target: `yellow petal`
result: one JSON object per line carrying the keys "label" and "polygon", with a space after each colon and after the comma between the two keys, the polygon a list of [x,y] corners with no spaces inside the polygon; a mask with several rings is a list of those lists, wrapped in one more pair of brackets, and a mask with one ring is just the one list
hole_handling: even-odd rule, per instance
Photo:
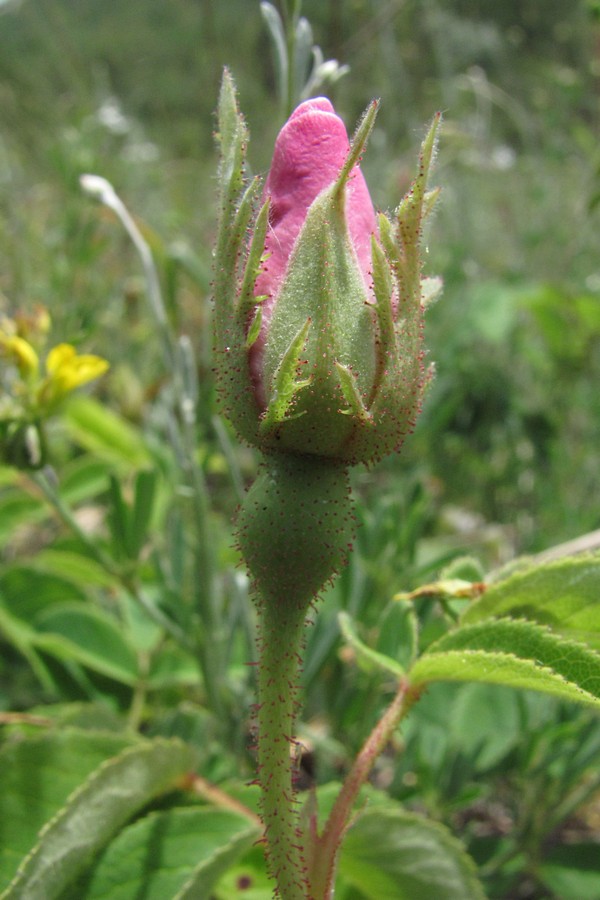
{"label": "yellow petal", "polygon": [[8,336],[0,333],[0,345],[8,356],[14,361],[23,377],[29,377],[37,373],[39,364],[37,353],[28,341],[16,335]]}
{"label": "yellow petal", "polygon": [[46,370],[50,376],[59,371],[64,365],[69,363],[77,355],[74,347],[70,344],[62,343],[50,349],[46,361]]}
{"label": "yellow petal", "polygon": [[91,354],[78,355],[74,347],[69,344],[60,344],[50,350],[46,360],[47,375],[40,387],[38,393],[38,402],[41,407],[45,407],[56,404],[67,394],[76,388],[100,376],[108,369],[109,365],[105,359]]}
{"label": "yellow petal", "polygon": [[69,391],[90,381],[100,376],[107,370],[109,366],[108,362],[104,359],[94,355],[88,354],[86,355],[77,355],[63,364],[57,372],[58,379],[65,386],[65,390]]}

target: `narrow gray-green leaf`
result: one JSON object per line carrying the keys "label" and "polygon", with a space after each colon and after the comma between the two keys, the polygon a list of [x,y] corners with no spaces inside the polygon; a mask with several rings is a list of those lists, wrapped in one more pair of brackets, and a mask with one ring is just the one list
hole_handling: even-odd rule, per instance
{"label": "narrow gray-green leaf", "polygon": [[537,624],[524,620],[499,619],[457,628],[429,647],[412,668],[409,675],[412,684],[417,685],[439,680],[454,681],[478,681],[540,691],[565,699],[600,707],[600,655],[586,646],[566,639]]}
{"label": "narrow gray-green leaf", "polygon": [[106,761],[78,788],[71,795],[56,815],[44,828],[35,847],[19,868],[15,877],[3,895],[2,900],[55,900],[86,868],[94,857],[107,842],[129,819],[152,799],[174,788],[194,764],[193,750],[180,741],[156,739],[138,744],[125,750],[118,756]]}
{"label": "narrow gray-green leaf", "polygon": [[185,900],[203,900],[211,895],[212,887],[225,870],[237,860],[258,838],[260,831],[257,824],[233,812],[205,807],[189,807],[151,813],[123,830],[111,843],[101,857],[84,889],[77,896],[77,900],[130,900],[143,895],[144,900]]}
{"label": "narrow gray-green leaf", "polygon": [[600,650],[600,553],[566,558],[547,563],[528,566],[517,570],[510,576],[489,585],[485,593],[465,610],[461,621],[466,624],[476,623],[492,617],[510,616],[531,619],[559,631],[577,640],[583,640]]}
{"label": "narrow gray-green leaf", "polygon": [[339,865],[340,878],[354,886],[369,900],[423,900],[427,898],[443,898],[447,900],[484,900],[484,894],[475,874],[475,866],[460,844],[444,827],[398,808],[374,808],[363,813],[349,831],[341,849]]}

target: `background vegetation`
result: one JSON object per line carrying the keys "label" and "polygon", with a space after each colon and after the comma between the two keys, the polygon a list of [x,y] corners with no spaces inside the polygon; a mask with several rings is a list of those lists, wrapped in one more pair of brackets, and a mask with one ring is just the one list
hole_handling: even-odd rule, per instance
{"label": "background vegetation", "polygon": [[[94,704],[107,728],[183,737],[199,748],[201,772],[215,783],[250,777],[252,611],[230,538],[230,519],[256,462],[219,423],[211,375],[209,301],[214,228],[214,111],[222,66],[231,67],[253,138],[249,155],[255,172],[265,172],[281,121],[267,34],[256,3],[245,0],[76,0],[9,0],[0,5],[0,317],[43,306],[51,313],[53,343],[63,339],[108,358],[112,368],[94,392],[101,406],[77,400],[49,429],[50,457],[63,497],[77,512],[78,534],[48,509],[32,476],[7,465],[0,470],[0,603],[5,612],[0,680],[0,710],[38,710],[86,729],[82,711]],[[600,152],[599,147],[600,11],[593,0],[305,0],[303,10],[325,55],[351,67],[330,93],[350,127],[374,95],[383,105],[363,167],[378,206],[393,208],[411,181],[415,149],[434,110],[443,109],[445,122],[435,180],[444,191],[428,237],[428,273],[443,275],[445,296],[428,314],[428,345],[438,373],[415,433],[400,456],[355,476],[361,526],[354,561],[325,599],[307,645],[305,742],[315,748],[317,767],[305,774],[321,783],[340,776],[381,706],[382,680],[358,668],[340,642],[336,613],[344,608],[359,618],[374,645],[384,645],[399,612],[391,597],[435,578],[450,561],[467,553],[485,570],[600,528],[598,497],[600,426]],[[568,846],[589,847],[600,842],[597,760],[600,747],[599,720],[568,705],[498,689],[440,687],[421,703],[403,734],[404,754],[381,760],[376,785],[454,828],[480,864],[490,896],[599,900],[600,869],[585,859],[588,880],[569,882],[559,864]],[[135,257],[112,215],[90,202],[78,185],[84,171],[107,176],[133,212],[155,254],[173,329],[192,340],[197,362],[197,461],[206,481],[213,572],[223,628],[218,697],[210,697],[206,660],[200,689],[192,655],[171,646],[131,601],[131,580],[184,630],[195,617],[194,550],[182,539],[193,512],[177,502],[177,461],[164,445],[169,429],[168,377]],[[91,648],[68,612],[84,606],[125,634],[120,660],[112,631]],[[438,628],[433,601],[425,600],[420,611],[425,635]],[[92,557],[86,535],[114,562],[112,574]],[[135,501],[149,490],[153,499],[143,516]],[[132,544],[123,546],[124,519],[130,523]],[[149,664],[143,682],[138,678],[140,657]],[[238,896],[227,884],[219,897]]]}

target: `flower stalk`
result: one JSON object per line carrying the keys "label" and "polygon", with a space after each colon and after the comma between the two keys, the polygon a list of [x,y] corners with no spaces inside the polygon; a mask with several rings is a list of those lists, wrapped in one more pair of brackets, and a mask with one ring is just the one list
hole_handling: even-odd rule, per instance
{"label": "flower stalk", "polygon": [[345,469],[327,462],[290,458],[283,454],[266,458],[240,509],[237,521],[238,543],[253,578],[258,613],[259,649],[257,720],[258,726],[258,782],[261,788],[261,808],[266,840],[266,852],[270,871],[278,886],[279,896],[285,900],[299,900],[307,896],[307,877],[303,840],[295,796],[294,773],[295,722],[299,705],[299,679],[305,622],[315,595],[345,562],[353,535],[352,503]]}

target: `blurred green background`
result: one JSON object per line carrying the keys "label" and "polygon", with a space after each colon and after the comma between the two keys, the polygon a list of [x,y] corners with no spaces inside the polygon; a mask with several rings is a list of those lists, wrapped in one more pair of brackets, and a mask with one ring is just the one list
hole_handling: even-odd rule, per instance
{"label": "blurred green background", "polygon": [[[214,782],[252,777],[248,711],[253,699],[253,615],[247,585],[231,542],[231,519],[244,483],[252,480],[256,459],[219,429],[212,377],[210,317],[211,262],[216,216],[214,113],[223,65],[232,70],[252,137],[248,156],[253,172],[266,172],[281,119],[271,47],[257,1],[233,0],[3,0],[0,8],[0,317],[44,305],[53,317],[52,343],[65,340],[108,358],[112,369],[93,390],[104,407],[73,406],[50,430],[51,456],[63,494],[115,566],[116,577],[94,568],[89,546],[47,513],[28,475],[0,467],[1,606],[20,624],[1,644],[0,709],[23,710],[49,703],[71,718],[73,701],[97,704],[119,717],[116,727],[184,738],[199,749],[201,774]],[[318,782],[339,778],[383,708],[386,683],[358,667],[340,638],[336,614],[343,609],[358,619],[369,644],[402,659],[405,610],[391,597],[437,577],[445,564],[465,553],[475,557],[467,579],[523,553],[533,553],[599,528],[600,362],[600,3],[592,0],[305,0],[302,8],[325,55],[351,67],[330,94],[350,130],[372,97],[381,97],[381,110],[363,164],[377,206],[393,210],[409,186],[426,123],[441,108],[445,120],[433,182],[443,191],[426,236],[426,273],[444,278],[444,295],[427,314],[427,344],[437,372],[416,429],[401,453],[373,469],[353,472],[360,527],[351,565],[325,597],[307,641],[303,740],[316,748]],[[597,900],[598,801],[598,717],[547,698],[482,686],[441,686],[425,697],[402,731],[403,755],[384,755],[375,771],[374,784],[460,833],[482,869],[490,897]],[[211,539],[220,624],[216,669],[223,686],[218,709],[189,649],[168,639],[133,604],[123,572],[146,591],[148,602],[190,634],[204,600],[192,521],[167,447],[169,378],[146,300],[138,259],[112,214],[82,194],[78,178],[87,171],[107,177],[130,209],[154,252],[173,329],[192,338],[199,378],[197,464],[206,479],[210,511],[202,525]],[[543,854],[578,840],[589,844],[590,891],[543,876],[554,892],[537,882]],[[423,647],[447,627],[434,600],[418,605]],[[76,613],[112,626],[93,648],[73,625]],[[134,528],[139,497],[143,523],[130,556],[119,539],[119,514]],[[124,645],[125,675],[114,660],[118,638]],[[67,647],[43,643],[50,632],[70,639]]]}
{"label": "blurred green background", "polygon": [[[350,66],[351,72],[334,86],[332,96],[350,128],[373,95],[382,98],[381,114],[364,165],[377,206],[392,209],[406,189],[424,124],[438,108],[444,111],[445,123],[435,180],[443,187],[442,203],[428,233],[428,272],[442,274],[446,291],[428,319],[428,344],[438,373],[416,433],[402,456],[379,469],[378,480],[415,478],[427,493],[432,529],[459,531],[467,543],[490,535],[500,556],[539,549],[598,527],[599,351],[600,319],[598,92],[600,81],[600,25],[598,4],[585,0],[477,0],[330,0],[302,5],[325,55]],[[253,137],[250,156],[254,172],[266,170],[279,121],[270,47],[257,3],[238,0],[130,0],[126,5],[112,0],[9,0],[0,7],[0,235],[4,252],[0,283],[4,310],[42,302],[63,334],[111,351],[110,399],[131,416],[143,416],[143,383],[157,375],[147,343],[147,324],[140,320],[137,270],[128,247],[78,189],[78,175],[88,170],[109,177],[144,226],[161,261],[173,316],[200,348],[205,375],[210,368],[206,315],[215,214],[213,114],[222,66],[231,66]]]}

